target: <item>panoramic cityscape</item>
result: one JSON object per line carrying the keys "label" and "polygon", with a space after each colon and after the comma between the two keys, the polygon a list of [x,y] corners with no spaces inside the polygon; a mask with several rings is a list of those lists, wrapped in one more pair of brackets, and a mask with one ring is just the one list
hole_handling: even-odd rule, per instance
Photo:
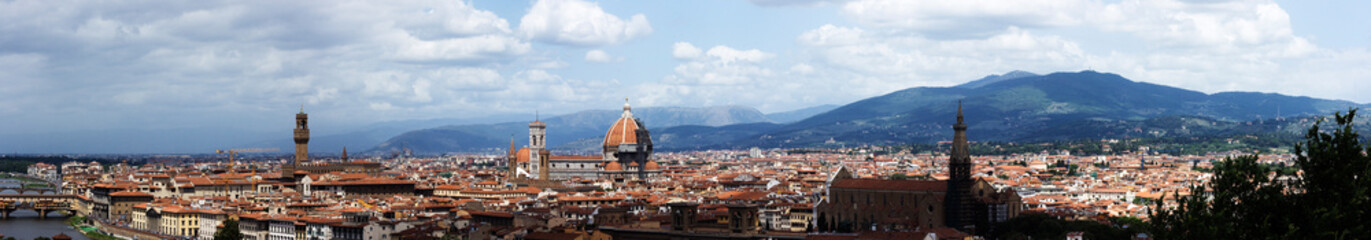
{"label": "panoramic cityscape", "polygon": [[1371,138],[1371,119],[1359,114],[1371,105],[1371,16],[1357,12],[1371,7],[1363,2],[1213,1],[1025,1],[760,0],[661,2],[612,0],[257,2],[78,2],[18,0],[0,3],[0,116],[0,240],[133,239],[266,240],[499,239],[1371,239]]}

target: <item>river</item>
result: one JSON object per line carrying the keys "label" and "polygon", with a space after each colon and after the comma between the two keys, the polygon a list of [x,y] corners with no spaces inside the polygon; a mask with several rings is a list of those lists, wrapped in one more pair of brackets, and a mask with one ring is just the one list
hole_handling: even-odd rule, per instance
{"label": "river", "polygon": [[46,237],[50,238],[60,233],[65,234],[75,239],[86,240],[90,239],[81,234],[78,230],[67,225],[64,221],[68,218],[58,213],[50,213],[46,219],[39,219],[38,213],[30,210],[19,210],[11,213],[11,218],[0,220],[0,234],[9,237],[14,237],[19,240],[29,240],[38,237]]}
{"label": "river", "polygon": [[[67,216],[59,213],[49,213],[46,218],[40,219],[36,211],[24,209],[12,212],[9,219],[0,219],[0,235],[7,237],[13,237],[19,240],[29,240],[38,237],[46,237],[50,238],[60,233],[68,235],[73,239],[86,240],[90,239],[80,233],[79,231],[65,223]],[[10,187],[17,186],[19,183],[10,179],[0,179],[0,187]],[[0,191],[0,194],[17,194],[11,190]]]}

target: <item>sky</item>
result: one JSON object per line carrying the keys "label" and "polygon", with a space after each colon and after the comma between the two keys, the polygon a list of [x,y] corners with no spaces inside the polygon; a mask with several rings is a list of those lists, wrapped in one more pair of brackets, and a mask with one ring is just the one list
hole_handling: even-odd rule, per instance
{"label": "sky", "polygon": [[586,1],[582,0],[368,1],[134,1],[0,0],[0,137],[21,138],[53,134],[120,133],[146,131],[287,132],[300,108],[310,113],[315,133],[344,130],[379,122],[423,119],[474,118],[505,114],[561,114],[593,109],[616,110],[627,97],[634,106],[749,106],[770,113],[826,104],[844,104],[910,87],[953,85],[1018,69],[1038,73],[1090,70],[1116,73],[1135,80],[1207,92],[1254,91],[1371,103],[1371,18],[1371,1],[1169,0],[998,0],[976,1],[899,0],[808,0]]}

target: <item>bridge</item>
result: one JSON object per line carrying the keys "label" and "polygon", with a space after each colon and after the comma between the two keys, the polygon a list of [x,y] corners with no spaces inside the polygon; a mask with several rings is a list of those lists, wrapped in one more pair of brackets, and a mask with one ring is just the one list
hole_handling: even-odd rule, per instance
{"label": "bridge", "polygon": [[4,194],[4,192],[8,191],[12,191],[16,194],[57,194],[61,192],[54,188],[49,187],[37,188],[32,187],[10,186],[5,187],[0,187],[0,194]]}
{"label": "bridge", "polygon": [[8,219],[11,213],[18,210],[26,209],[35,211],[39,213],[40,218],[45,218],[47,213],[54,211],[58,211],[70,215],[76,210],[74,206],[78,199],[76,195],[46,194],[0,194],[0,214],[3,219]]}

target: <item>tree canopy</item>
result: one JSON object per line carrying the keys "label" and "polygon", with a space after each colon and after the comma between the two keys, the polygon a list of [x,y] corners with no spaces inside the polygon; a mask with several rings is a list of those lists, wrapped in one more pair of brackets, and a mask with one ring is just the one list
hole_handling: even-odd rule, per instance
{"label": "tree canopy", "polygon": [[233,219],[229,219],[222,222],[222,226],[218,228],[213,237],[214,240],[241,240],[243,237],[238,226],[238,221]]}
{"label": "tree canopy", "polygon": [[1191,195],[1177,198],[1177,206],[1173,209],[1165,209],[1160,200],[1151,216],[1151,229],[1157,239],[1362,239],[1371,238],[1366,217],[1371,206],[1368,196],[1371,183],[1371,159],[1366,153],[1370,150],[1353,127],[1356,110],[1351,110],[1345,115],[1336,112],[1329,130],[1322,129],[1326,119],[1321,119],[1308,129],[1303,142],[1296,144],[1294,164],[1298,171],[1292,174],[1288,171],[1275,171],[1258,161],[1258,156],[1242,156],[1215,163],[1212,179],[1207,185],[1191,187]]}

